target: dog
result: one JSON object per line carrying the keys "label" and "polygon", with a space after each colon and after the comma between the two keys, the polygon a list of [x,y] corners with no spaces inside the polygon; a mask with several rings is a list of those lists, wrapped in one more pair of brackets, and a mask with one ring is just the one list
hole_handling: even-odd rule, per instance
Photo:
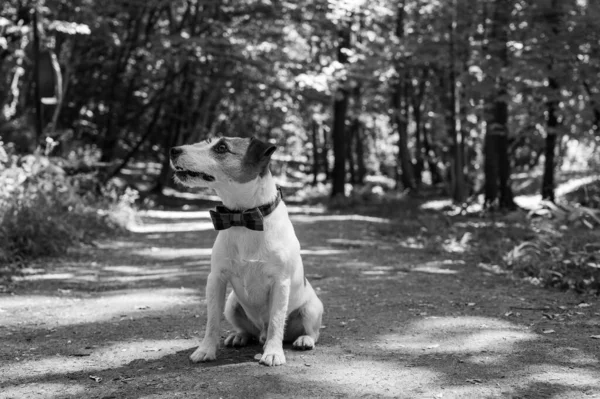
{"label": "dog", "polygon": [[[239,138],[224,137],[191,145],[170,148],[171,163],[176,182],[191,187],[209,187],[217,193],[223,204],[210,213],[215,227],[219,231],[212,250],[211,267],[206,286],[207,310],[207,321],[204,339],[190,357],[192,362],[205,362],[215,360],[219,341],[221,314],[225,317],[236,330],[223,341],[225,346],[242,347],[257,339],[263,346],[263,353],[259,363],[269,366],[278,366],[286,363],[282,343],[291,341],[293,349],[304,350],[313,349],[319,337],[323,309],[323,305],[305,276],[300,251],[300,246],[280,192],[269,169],[270,158],[277,147],[254,138]],[[225,301],[227,283],[234,289]]]}

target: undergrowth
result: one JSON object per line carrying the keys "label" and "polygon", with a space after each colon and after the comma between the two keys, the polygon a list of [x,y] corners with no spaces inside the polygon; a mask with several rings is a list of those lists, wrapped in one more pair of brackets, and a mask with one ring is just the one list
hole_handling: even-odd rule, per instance
{"label": "undergrowth", "polygon": [[121,193],[114,188],[103,189],[94,184],[97,177],[93,174],[83,174],[69,177],[61,166],[66,161],[62,159],[51,159],[48,155],[50,150],[39,150],[34,154],[21,157],[9,154],[0,143],[0,263],[17,268],[36,258],[62,255],[74,246],[92,243],[96,238],[119,231],[129,222],[133,214],[132,206],[136,193],[129,191]]}

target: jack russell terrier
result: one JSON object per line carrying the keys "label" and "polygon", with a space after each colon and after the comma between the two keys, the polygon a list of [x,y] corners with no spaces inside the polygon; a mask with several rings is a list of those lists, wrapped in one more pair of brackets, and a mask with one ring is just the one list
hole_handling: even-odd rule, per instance
{"label": "jack russell terrier", "polygon": [[[212,250],[211,267],[206,286],[207,308],[207,323],[204,339],[190,357],[193,362],[215,361],[219,340],[222,312],[236,330],[223,341],[226,346],[244,346],[254,339],[258,339],[265,349],[259,362],[270,367],[285,364],[282,342],[293,342],[293,349],[305,350],[313,348],[318,339],[323,310],[323,306],[304,274],[299,244],[280,192],[269,169],[270,158],[277,147],[253,138],[222,138],[214,141],[208,140],[200,143],[171,148],[170,153],[176,181],[190,187],[208,187],[214,189],[224,204],[210,213],[215,227],[219,232]],[[233,290],[225,301],[227,283],[231,284]]]}

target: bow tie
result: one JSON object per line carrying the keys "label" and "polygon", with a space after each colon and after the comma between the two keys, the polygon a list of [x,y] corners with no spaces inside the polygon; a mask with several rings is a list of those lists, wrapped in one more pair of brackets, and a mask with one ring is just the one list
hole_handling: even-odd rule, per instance
{"label": "bow tie", "polygon": [[251,230],[260,231],[264,231],[264,218],[273,212],[282,200],[281,188],[277,186],[277,197],[272,203],[242,211],[233,211],[221,205],[216,207],[216,210],[210,210],[210,214],[215,230],[224,230],[234,226],[246,227]]}

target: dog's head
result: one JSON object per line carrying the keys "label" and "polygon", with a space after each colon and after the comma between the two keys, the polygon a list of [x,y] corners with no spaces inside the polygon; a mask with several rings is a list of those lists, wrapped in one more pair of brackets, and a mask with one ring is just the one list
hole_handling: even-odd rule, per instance
{"label": "dog's head", "polygon": [[272,154],[278,147],[253,138],[235,138],[223,137],[218,139],[208,140],[195,144],[176,147],[171,148],[170,152],[172,168],[174,169],[176,180],[182,184],[192,187],[214,187],[220,183],[228,184],[235,183],[246,183],[266,174]]}

